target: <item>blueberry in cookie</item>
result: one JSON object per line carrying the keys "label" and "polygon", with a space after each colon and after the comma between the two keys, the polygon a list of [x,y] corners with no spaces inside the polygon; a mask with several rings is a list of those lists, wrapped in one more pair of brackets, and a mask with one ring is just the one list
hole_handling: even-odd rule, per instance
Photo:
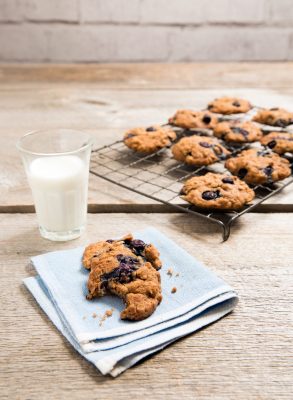
{"label": "blueberry in cookie", "polygon": [[218,121],[217,117],[211,113],[207,111],[203,112],[204,111],[184,110],[178,110],[173,117],[169,118],[169,124],[186,129],[196,129],[194,128],[203,129],[210,129],[214,127]]}
{"label": "blueberry in cookie", "polygon": [[178,161],[184,162],[189,165],[199,166],[208,165],[216,162],[220,160],[225,158],[230,153],[216,138],[210,137],[201,136],[193,135],[194,136],[185,137],[181,139],[175,144],[171,148],[174,158]]}
{"label": "blueberry in cookie", "polygon": [[161,149],[171,145],[171,144],[176,138],[176,133],[171,129],[167,127],[157,126],[151,126],[147,128],[134,128],[127,131],[124,135],[124,141],[125,145],[133,150],[138,152],[151,154]]}
{"label": "blueberry in cookie", "polygon": [[125,308],[121,313],[121,319],[136,320],[141,320],[150,316],[155,310],[162,300],[160,274],[158,271],[161,267],[161,263],[158,250],[151,244],[146,244],[141,240],[132,238],[132,235],[128,235],[120,240],[112,240],[102,241],[89,245],[85,250],[83,256],[83,266],[90,271],[88,281],[88,293],[87,297],[89,300],[96,297],[100,297],[110,294],[121,297],[125,304]]}
{"label": "blueberry in cookie", "polygon": [[269,109],[265,109],[259,110],[257,114],[254,116],[253,120],[259,123],[267,125],[279,127],[283,128],[291,124],[293,124],[293,113],[281,108],[273,108]]}
{"label": "blueberry in cookie", "polygon": [[261,143],[269,148],[273,151],[279,154],[285,154],[283,153],[289,152],[293,153],[293,133],[283,132],[272,132],[262,137],[264,138],[261,139]]}
{"label": "blueberry in cookie", "polygon": [[241,179],[250,184],[261,184],[270,183],[281,180],[289,176],[291,173],[289,161],[270,151],[266,151],[259,149],[248,149],[250,150],[245,150],[238,154],[238,156],[228,159],[225,163],[225,167],[233,174],[237,176]]}
{"label": "blueberry in cookie", "polygon": [[228,115],[232,114],[245,113],[249,111],[252,107],[250,103],[246,100],[233,97],[222,97],[216,99],[208,104],[208,108],[211,112]]}
{"label": "blueberry in cookie", "polygon": [[213,132],[215,136],[224,140],[228,142],[239,143],[244,143],[253,142],[259,140],[262,136],[262,131],[257,125],[250,121],[244,121],[242,122],[238,120],[234,121],[234,120],[221,122],[215,127]]}
{"label": "blueberry in cookie", "polygon": [[181,191],[183,199],[198,207],[211,209],[228,210],[236,210],[241,208],[246,204],[252,201],[255,195],[253,190],[249,188],[247,184],[236,177],[225,174],[207,173],[206,175],[193,177],[186,181]]}

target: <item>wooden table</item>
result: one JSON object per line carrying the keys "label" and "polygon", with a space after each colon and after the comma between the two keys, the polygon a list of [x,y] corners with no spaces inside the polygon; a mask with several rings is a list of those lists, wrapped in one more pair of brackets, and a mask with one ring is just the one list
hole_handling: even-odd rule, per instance
{"label": "wooden table", "polygon": [[[29,130],[64,126],[91,132],[97,145],[105,144],[120,137],[125,128],[162,122],[179,107],[203,107],[210,98],[224,94],[234,94],[248,97],[257,104],[266,106],[281,105],[293,108],[293,63],[275,63],[241,64],[227,64],[113,65],[41,66],[0,65],[0,210],[1,214],[0,281],[1,312],[0,317],[0,399],[127,399],[131,398],[172,399],[291,399],[293,391],[292,309],[293,221],[293,188],[289,187],[281,194],[259,207],[256,212],[243,216],[233,228],[229,241],[222,244],[219,230],[215,225],[183,214],[173,213],[165,207],[94,177],[90,178],[88,230],[82,238],[68,243],[52,243],[39,237],[30,191],[15,146],[16,139]],[[138,221],[143,228],[151,224],[163,231],[233,286],[239,292],[240,302],[233,313],[215,324],[181,340],[129,370],[116,379],[101,376],[94,367],[81,358],[61,336],[22,285],[21,280],[34,273],[28,264],[30,256],[56,249],[69,248],[98,239],[120,235],[137,228]]]}

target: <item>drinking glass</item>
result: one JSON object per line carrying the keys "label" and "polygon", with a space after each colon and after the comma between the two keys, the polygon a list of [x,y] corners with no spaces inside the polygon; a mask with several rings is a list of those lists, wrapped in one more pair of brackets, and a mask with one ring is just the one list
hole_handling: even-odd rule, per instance
{"label": "drinking glass", "polygon": [[41,236],[47,239],[55,241],[66,241],[79,237],[86,227],[89,166],[92,143],[91,136],[83,132],[67,129],[53,129],[31,132],[25,135],[18,141],[17,146],[21,156],[33,197]]}

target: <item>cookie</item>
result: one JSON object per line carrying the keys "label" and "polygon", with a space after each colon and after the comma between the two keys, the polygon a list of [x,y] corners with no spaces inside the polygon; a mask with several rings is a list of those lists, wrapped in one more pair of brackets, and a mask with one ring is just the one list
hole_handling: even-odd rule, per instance
{"label": "cookie", "polygon": [[250,149],[241,152],[238,156],[231,158],[226,161],[225,166],[231,173],[251,184],[258,184],[271,183],[288,177],[291,173],[289,161],[270,151],[265,151],[261,149]]}
{"label": "cookie", "polygon": [[153,126],[146,128],[134,128],[127,131],[124,136],[124,141],[125,145],[135,151],[149,154],[157,151],[165,147],[170,146],[172,142],[176,139],[176,133],[171,129],[167,127],[157,126]]}
{"label": "cookie", "polygon": [[208,104],[208,108],[211,112],[228,115],[232,114],[245,113],[249,111],[252,107],[250,103],[246,100],[233,97],[222,97],[216,99]]}
{"label": "cookie", "polygon": [[248,185],[237,177],[225,174],[208,173],[203,176],[196,176],[186,181],[181,192],[183,199],[196,206],[203,208],[226,210],[236,210],[241,208],[246,204],[252,201],[255,196],[254,191],[248,187]]}
{"label": "cookie", "polygon": [[228,142],[239,143],[244,143],[253,142],[259,140],[262,136],[262,131],[257,125],[252,122],[248,121],[240,122],[242,121],[236,121],[230,120],[232,121],[227,121],[221,122],[217,124],[213,132],[215,136],[224,140]]}
{"label": "cookie", "polygon": [[211,164],[225,158],[230,152],[223,146],[220,143],[216,138],[211,137],[192,135],[194,136],[185,137],[179,140],[176,144],[172,146],[171,150],[174,157],[177,161],[183,162],[189,165],[202,166]]}
{"label": "cookie", "polygon": [[275,152],[279,154],[283,154],[287,152],[289,152],[293,153],[293,133],[283,132],[272,132],[262,137],[264,138],[261,139],[261,143],[266,146],[273,150]]}
{"label": "cookie", "polygon": [[209,112],[196,111],[190,110],[178,110],[173,117],[169,118],[169,124],[186,129],[191,129],[195,128],[204,129],[211,129],[218,123],[218,118]]}
{"label": "cookie", "polygon": [[258,111],[258,113],[254,116],[253,120],[262,124],[274,126],[279,127],[283,127],[283,128],[291,124],[293,124],[293,113],[281,108],[272,108],[270,109],[263,109]]}
{"label": "cookie", "polygon": [[90,245],[85,249],[83,257],[83,264],[85,268],[90,270],[88,281],[88,293],[87,297],[89,300],[97,297],[101,297],[110,294],[120,297],[124,301],[126,308],[120,313],[121,319],[136,320],[141,320],[150,316],[155,310],[162,300],[160,275],[158,271],[161,267],[161,263],[158,250],[151,244],[147,244],[138,239],[133,239],[132,235],[128,235],[120,240],[110,240],[98,242]]}

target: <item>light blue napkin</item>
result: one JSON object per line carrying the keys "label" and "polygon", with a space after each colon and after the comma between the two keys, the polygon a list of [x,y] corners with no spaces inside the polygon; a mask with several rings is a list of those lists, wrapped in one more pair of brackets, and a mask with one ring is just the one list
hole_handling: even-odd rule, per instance
{"label": "light blue napkin", "polygon": [[[143,231],[135,233],[135,237],[139,238],[148,243],[154,243],[160,252],[163,265],[161,272],[163,296],[163,300],[153,315],[145,320],[137,322],[122,321],[119,316],[120,312],[123,308],[121,300],[115,297],[108,296],[91,301],[85,299],[88,272],[81,266],[81,259],[84,248],[78,248],[73,250],[54,252],[35,257],[32,260],[40,278],[28,278],[25,283],[36,299],[58,328],[79,352],[96,365],[102,373],[110,373],[115,376],[145,356],[160,349],[178,338],[198,329],[203,326],[220,318],[233,309],[237,301],[237,297],[234,291],[218,277],[204,267],[175,243],[158,231],[151,227]],[[93,318],[94,313],[102,315],[111,307],[115,308],[113,316],[105,320],[103,324],[99,324],[100,318]],[[167,272],[170,267],[173,271],[172,277]],[[177,288],[177,293],[170,293],[173,287]]]}

